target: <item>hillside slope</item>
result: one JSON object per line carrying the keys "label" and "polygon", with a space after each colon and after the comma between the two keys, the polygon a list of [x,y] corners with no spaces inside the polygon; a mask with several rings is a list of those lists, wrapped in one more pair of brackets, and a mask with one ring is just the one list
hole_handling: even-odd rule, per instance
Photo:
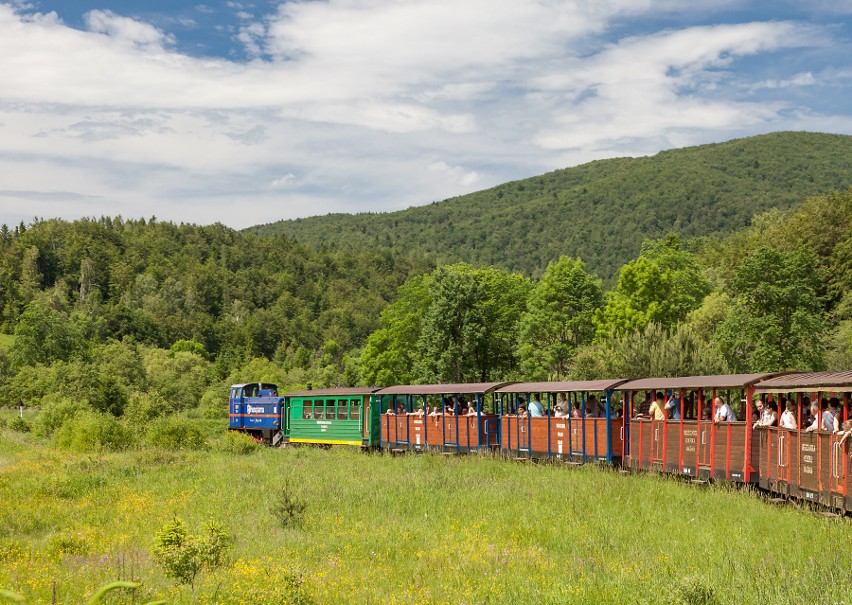
{"label": "hillside slope", "polygon": [[782,132],[708,145],[665,151],[650,157],[603,160],[505,184],[479,192],[392,213],[337,214],[266,224],[246,230],[262,235],[284,233],[308,244],[331,244],[341,248],[388,247],[428,256],[439,262],[464,261],[498,266],[535,275],[561,254],[582,257],[590,270],[611,281],[622,264],[635,257],[643,240],[675,231],[687,237],[732,231],[748,225],[754,215],[774,207],[786,209],[817,193],[848,188],[852,183],[852,137],[843,135]]}

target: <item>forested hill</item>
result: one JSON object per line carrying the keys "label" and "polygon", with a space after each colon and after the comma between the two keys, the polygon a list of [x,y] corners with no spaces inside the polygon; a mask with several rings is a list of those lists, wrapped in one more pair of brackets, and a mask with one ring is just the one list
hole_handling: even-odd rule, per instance
{"label": "forested hill", "polygon": [[494,265],[536,276],[552,261],[562,255],[581,256],[588,268],[610,282],[622,265],[637,256],[642,241],[674,231],[686,237],[733,231],[748,225],[754,215],[775,207],[785,210],[811,195],[830,190],[844,190],[852,184],[852,137],[832,134],[782,132],[727,142],[662,152],[652,157],[603,160],[505,184],[487,190],[397,212],[378,214],[336,214],[255,226],[248,230],[261,235],[286,234],[308,244],[334,242],[335,247],[393,247],[396,252],[415,251],[441,263],[462,260],[472,263]]}

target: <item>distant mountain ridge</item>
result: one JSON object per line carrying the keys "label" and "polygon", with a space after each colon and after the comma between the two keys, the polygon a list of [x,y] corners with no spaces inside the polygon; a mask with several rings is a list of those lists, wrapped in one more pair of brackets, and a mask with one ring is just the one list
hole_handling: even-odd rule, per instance
{"label": "distant mountain ridge", "polygon": [[730,232],[748,225],[754,215],[773,208],[788,209],[812,195],[852,187],[852,136],[801,132],[780,132],[721,143],[665,151],[649,157],[607,159],[560,170],[427,205],[389,213],[335,214],[285,221],[251,227],[247,231],[261,235],[284,233],[304,243],[354,249],[390,247],[397,253],[429,256],[439,263],[463,260],[478,265],[493,265],[536,276],[550,261],[564,254],[582,257],[588,269],[611,281],[621,266],[637,256],[642,241],[674,231],[686,237]]}

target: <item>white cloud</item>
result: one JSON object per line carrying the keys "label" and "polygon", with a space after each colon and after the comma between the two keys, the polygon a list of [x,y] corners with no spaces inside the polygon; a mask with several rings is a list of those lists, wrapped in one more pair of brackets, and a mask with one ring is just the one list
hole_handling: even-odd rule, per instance
{"label": "white cloud", "polygon": [[756,83],[751,86],[751,91],[758,91],[762,89],[774,89],[815,85],[818,82],[811,72],[805,72],[797,74],[791,78],[782,80],[765,80]]}
{"label": "white cloud", "polygon": [[108,10],[92,10],[85,15],[85,21],[89,31],[107,35],[113,40],[126,42],[140,46],[150,46],[161,47],[166,44],[174,43],[173,37],[165,34],[151,25],[118,15]]}
{"label": "white cloud", "polygon": [[428,169],[442,179],[446,179],[458,184],[460,189],[469,190],[472,186],[476,185],[479,179],[477,172],[467,170],[461,166],[451,166],[443,161],[438,161],[429,165]]}
{"label": "white cloud", "polygon": [[[832,118],[785,101],[760,101],[759,90],[807,87],[818,68],[805,65],[767,72],[752,89],[742,87],[739,62],[799,47],[824,45],[822,32],[801,23],[770,21],[738,24],[688,26],[632,35],[611,34],[642,15],[689,14],[693,4],[685,1],[475,0],[331,0],[282,3],[275,15],[253,21],[246,5],[230,1],[229,8],[240,12],[233,31],[253,61],[241,62],[188,56],[175,51],[173,36],[147,23],[101,9],[86,14],[87,32],[70,28],[54,14],[34,14],[0,2],[0,174],[0,213],[22,217],[117,213],[242,226],[322,212],[391,209],[447,197],[570,164],[617,155],[649,153],[668,146],[697,143],[803,124],[828,124]],[[44,193],[58,192],[56,204],[44,205]]]}
{"label": "white cloud", "polygon": [[273,189],[286,188],[293,186],[297,181],[296,175],[290,172],[272,181],[271,186]]}

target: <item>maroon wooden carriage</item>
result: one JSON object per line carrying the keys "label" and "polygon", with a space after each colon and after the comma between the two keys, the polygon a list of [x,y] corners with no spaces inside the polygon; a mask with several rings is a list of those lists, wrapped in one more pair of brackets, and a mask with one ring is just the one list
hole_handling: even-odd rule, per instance
{"label": "maroon wooden carriage", "polygon": [[[500,402],[501,420],[501,449],[505,454],[517,457],[552,458],[580,462],[591,460],[606,462],[620,461],[623,454],[623,419],[614,413],[611,397],[613,388],[625,380],[611,380],[517,383],[500,387],[496,392]],[[520,417],[516,412],[520,405],[529,401],[533,394],[541,395],[546,414],[542,417]],[[579,417],[555,417],[554,410],[558,393],[565,393],[571,411],[576,403],[579,407]],[[596,396],[599,408],[594,415],[585,408],[591,394]]]}
{"label": "maroon wooden carriage", "polygon": [[852,510],[852,501],[849,494],[850,438],[843,443],[841,434],[821,429],[822,408],[819,414],[820,429],[809,432],[802,426],[808,400],[817,402],[824,398],[837,397],[841,403],[841,422],[849,418],[850,394],[852,390],[852,371],[786,374],[757,383],[755,391],[770,400],[780,401],[785,398],[795,401],[797,428],[763,427],[756,428],[760,450],[760,486],[779,495],[816,502],[835,509]]}
{"label": "maroon wooden carriage", "polygon": [[[507,383],[468,383],[441,385],[410,385],[394,386],[379,390],[374,394],[380,396],[383,413],[381,418],[382,436],[382,448],[419,450],[432,449],[447,451],[465,452],[499,448],[499,422],[493,397],[494,390]],[[474,402],[475,415],[465,415],[463,409],[459,409],[458,400]],[[388,409],[395,410],[395,414],[387,414]],[[434,408],[441,410],[435,414],[431,413]]]}
{"label": "maroon wooden carriage", "polygon": [[[648,469],[706,479],[720,479],[737,482],[757,482],[759,446],[752,437],[750,402],[757,382],[777,375],[763,373],[714,376],[703,376],[672,378],[650,378],[634,380],[619,385],[615,390],[624,392],[625,408],[630,410],[626,428],[626,465],[635,469]],[[679,395],[679,419],[654,420],[639,414],[641,399],[653,400],[657,392],[664,392],[666,401],[672,393]],[[718,396],[734,408],[738,422],[714,422],[715,410],[712,403]]]}

